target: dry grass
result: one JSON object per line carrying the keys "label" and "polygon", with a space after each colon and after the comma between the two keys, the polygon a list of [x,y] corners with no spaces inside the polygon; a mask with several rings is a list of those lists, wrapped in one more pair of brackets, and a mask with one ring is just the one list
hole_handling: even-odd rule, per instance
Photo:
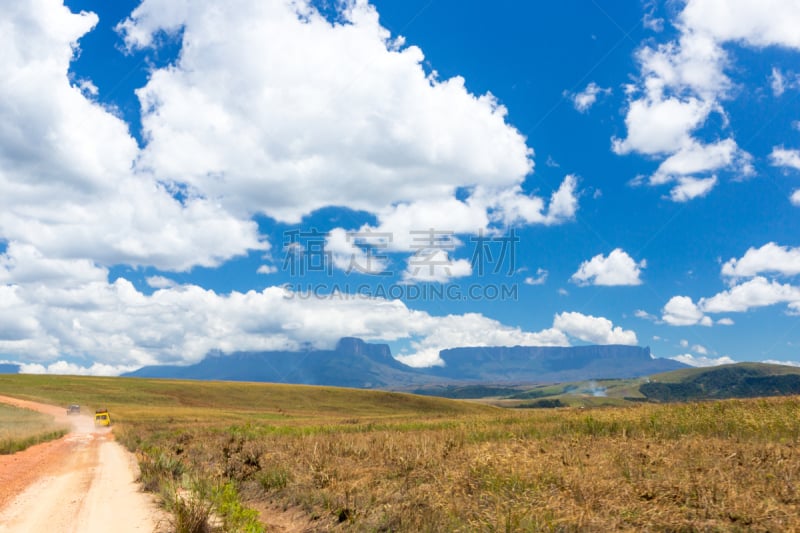
{"label": "dry grass", "polygon": [[248,505],[260,509],[263,523],[287,525],[286,515],[299,530],[411,531],[728,530],[785,531],[800,529],[800,440],[800,402],[795,398],[662,406],[648,405],[614,409],[507,412],[387,422],[365,419],[318,420],[316,424],[280,425],[257,423],[224,427],[180,427],[163,434],[154,428],[138,428],[162,451],[205,479],[232,481]]}
{"label": "dry grass", "polygon": [[178,503],[171,494],[190,495],[184,502],[197,502],[188,515],[199,513],[225,531],[730,531],[800,531],[800,397],[664,405],[638,404],[628,407],[540,410],[506,410],[467,403],[340,389],[259,385],[187,383],[127,380],[90,382],[83,378],[64,378],[48,388],[36,387],[37,393],[74,397],[72,390],[92,391],[82,403],[102,402],[114,408],[117,437],[140,455],[145,483]]}
{"label": "dry grass", "polygon": [[53,417],[25,409],[0,404],[0,454],[11,454],[36,444],[59,438],[66,433],[66,429],[53,421]]}

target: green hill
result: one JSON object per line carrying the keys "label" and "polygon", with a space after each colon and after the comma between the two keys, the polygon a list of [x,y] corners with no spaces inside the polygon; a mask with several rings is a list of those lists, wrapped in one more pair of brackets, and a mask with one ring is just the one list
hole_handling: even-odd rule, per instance
{"label": "green hill", "polygon": [[640,385],[639,390],[648,400],[661,402],[735,398],[746,398],[800,394],[800,368],[781,365],[758,363],[740,363],[707,368],[684,369],[653,376],[649,382]]}

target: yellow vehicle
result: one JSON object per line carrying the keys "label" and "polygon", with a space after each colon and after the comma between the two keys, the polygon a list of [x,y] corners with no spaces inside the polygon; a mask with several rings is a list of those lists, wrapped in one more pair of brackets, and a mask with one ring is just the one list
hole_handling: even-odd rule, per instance
{"label": "yellow vehicle", "polygon": [[107,409],[97,409],[95,413],[95,421],[94,419],[95,426],[111,426],[111,421],[110,416]]}

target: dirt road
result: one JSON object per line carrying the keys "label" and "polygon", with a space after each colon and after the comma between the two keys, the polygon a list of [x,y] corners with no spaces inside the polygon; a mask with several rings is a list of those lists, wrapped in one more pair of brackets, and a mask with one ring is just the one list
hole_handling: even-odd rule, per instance
{"label": "dirt road", "polygon": [[38,533],[86,533],[131,532],[146,533],[165,530],[168,523],[167,517],[157,506],[151,496],[141,492],[136,482],[137,470],[135,458],[113,439],[113,435],[109,428],[95,429],[92,417],[88,415],[68,416],[62,408],[0,396],[0,402],[27,408],[50,414],[71,427],[70,433],[61,439],[38,445],[12,455],[0,456],[0,533],[13,532]]}

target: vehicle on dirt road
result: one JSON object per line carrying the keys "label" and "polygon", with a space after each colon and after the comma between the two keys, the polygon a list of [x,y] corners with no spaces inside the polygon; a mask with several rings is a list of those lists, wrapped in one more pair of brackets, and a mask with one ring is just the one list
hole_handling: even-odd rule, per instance
{"label": "vehicle on dirt road", "polygon": [[69,405],[66,411],[67,415],[79,415],[80,413],[80,406],[76,404],[71,404],[73,405]]}
{"label": "vehicle on dirt road", "polygon": [[111,421],[110,416],[107,409],[97,409],[95,413],[95,421],[94,419],[95,426],[111,426]]}

